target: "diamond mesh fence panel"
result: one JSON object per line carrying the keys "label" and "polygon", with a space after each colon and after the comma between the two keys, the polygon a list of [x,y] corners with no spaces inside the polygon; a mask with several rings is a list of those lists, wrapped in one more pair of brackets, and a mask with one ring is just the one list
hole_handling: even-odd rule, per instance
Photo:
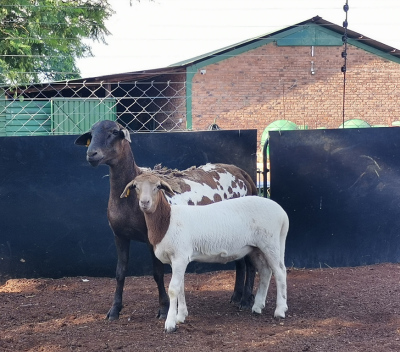
{"label": "diamond mesh fence panel", "polygon": [[186,130],[186,86],[185,81],[153,81],[139,82],[117,82],[109,83],[101,82],[91,83],[83,82],[79,83],[71,82],[41,84],[24,87],[12,88],[3,88],[0,92],[0,136],[54,135],[79,134],[89,130],[94,122],[106,119],[117,121],[133,132],[175,131]]}

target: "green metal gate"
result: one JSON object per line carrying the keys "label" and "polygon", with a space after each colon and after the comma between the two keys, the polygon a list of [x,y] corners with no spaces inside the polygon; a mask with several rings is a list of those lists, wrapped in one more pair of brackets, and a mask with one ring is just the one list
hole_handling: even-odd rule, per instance
{"label": "green metal gate", "polygon": [[89,130],[94,123],[101,120],[116,120],[116,100],[112,98],[102,99],[102,100],[94,98],[92,99],[84,98],[86,99],[52,99],[52,130],[53,134],[80,134]]}
{"label": "green metal gate", "polygon": [[51,103],[48,101],[41,101],[37,100],[33,101],[22,101],[16,100],[10,102],[6,100],[1,102],[4,108],[0,114],[0,119],[4,120],[0,122],[0,136],[16,136],[39,135],[47,135],[51,133]]}
{"label": "green metal gate", "polygon": [[48,135],[80,134],[88,130],[96,121],[107,119],[112,120],[116,120],[116,100],[111,98],[103,99],[80,99],[68,98],[70,99],[61,98],[63,99],[21,101],[17,100],[0,100],[0,136],[13,136]]}

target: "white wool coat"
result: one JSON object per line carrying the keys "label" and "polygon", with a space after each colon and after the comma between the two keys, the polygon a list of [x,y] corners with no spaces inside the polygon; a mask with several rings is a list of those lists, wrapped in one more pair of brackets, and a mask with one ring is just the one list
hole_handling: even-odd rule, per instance
{"label": "white wool coat", "polygon": [[[288,228],[288,219],[286,214],[278,204],[270,199],[253,196],[249,196],[216,203],[205,206],[195,207],[184,205],[171,205],[171,215],[169,228],[160,243],[155,246],[154,251],[158,259],[166,264],[170,264],[173,258],[179,258],[187,262],[195,261],[204,262],[226,263],[241,258],[250,252],[256,247],[267,248],[271,251],[276,253],[278,258],[285,246],[284,242]],[[272,234],[283,234],[283,244],[280,237]]]}

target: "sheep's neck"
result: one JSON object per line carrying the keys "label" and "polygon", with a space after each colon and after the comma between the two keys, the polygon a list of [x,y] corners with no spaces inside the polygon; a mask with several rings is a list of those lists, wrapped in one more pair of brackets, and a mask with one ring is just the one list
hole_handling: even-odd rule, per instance
{"label": "sheep's neck", "polygon": [[149,241],[153,247],[160,243],[164,237],[168,229],[170,224],[171,212],[171,207],[165,198],[163,193],[160,191],[158,194],[158,205],[154,213],[149,214],[145,212],[146,225],[147,223]]}
{"label": "sheep's neck", "polygon": [[117,198],[119,199],[122,192],[127,184],[139,174],[141,173],[140,170],[135,163],[134,157],[132,151],[128,142],[124,144],[123,152],[119,159],[113,165],[109,165],[110,167],[110,199]]}

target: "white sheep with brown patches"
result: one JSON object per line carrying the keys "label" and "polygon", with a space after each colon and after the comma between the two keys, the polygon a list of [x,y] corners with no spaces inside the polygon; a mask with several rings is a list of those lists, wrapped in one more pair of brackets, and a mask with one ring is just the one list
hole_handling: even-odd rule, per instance
{"label": "white sheep with brown patches", "polygon": [[287,307],[287,296],[286,269],[284,263],[285,242],[289,226],[288,217],[284,210],[272,200],[255,196],[238,198],[199,207],[193,207],[185,205],[170,205],[166,199],[164,192],[173,192],[169,184],[153,174],[143,174],[138,176],[126,186],[121,198],[126,196],[132,187],[136,190],[139,201],[139,206],[144,214],[148,231],[149,241],[153,246],[156,257],[165,264],[170,264],[172,268],[172,276],[169,287],[168,293],[170,300],[170,305],[165,325],[165,331],[170,332],[176,331],[176,324],[184,321],[188,313],[185,300],[184,289],[184,275],[188,264],[192,261],[219,263],[226,263],[250,255],[251,259],[259,272],[260,281],[252,311],[259,314],[264,307],[271,276],[273,272],[277,283],[277,298],[274,316],[284,318]]}

